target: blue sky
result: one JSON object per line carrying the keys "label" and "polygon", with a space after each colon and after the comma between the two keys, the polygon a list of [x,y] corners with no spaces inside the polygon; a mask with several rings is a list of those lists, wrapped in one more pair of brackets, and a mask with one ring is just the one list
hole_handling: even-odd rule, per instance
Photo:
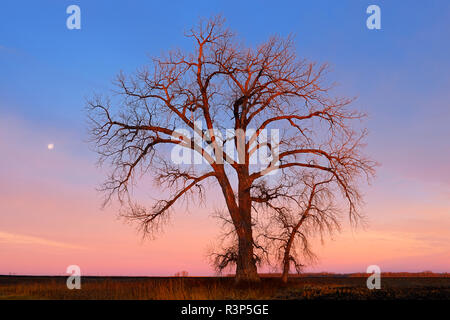
{"label": "blue sky", "polygon": [[[183,32],[195,24],[199,18],[221,13],[227,20],[231,28],[250,44],[258,43],[274,33],[285,35],[292,33],[296,35],[299,55],[320,63],[328,62],[331,66],[330,80],[339,83],[338,92],[344,95],[358,97],[356,104],[370,115],[368,126],[374,134],[370,138],[374,147],[386,147],[386,138],[407,146],[413,133],[421,146],[429,145],[438,148],[448,157],[448,148],[439,147],[446,143],[449,130],[445,120],[449,118],[448,96],[450,63],[449,58],[450,3],[446,1],[415,2],[385,1],[196,1],[192,2],[180,1],[161,2],[151,1],[55,1],[11,1],[2,3],[0,13],[0,107],[2,113],[11,115],[45,128],[63,129],[81,135],[85,126],[83,109],[86,98],[95,92],[106,93],[111,89],[111,82],[120,70],[132,72],[147,62],[149,56],[157,56],[163,51],[178,47],[188,48],[190,44],[183,36]],[[366,9],[369,4],[379,4],[382,15],[382,30],[367,30],[365,23],[367,18]],[[82,30],[67,30],[66,25],[66,9],[72,3],[81,7]]]}
{"label": "blue sky", "polygon": [[[1,1],[0,9],[0,142],[4,153],[1,158],[0,178],[4,181],[20,181],[50,186],[55,180],[88,189],[91,194],[101,174],[93,169],[83,173],[81,169],[95,162],[95,156],[85,142],[85,99],[95,92],[108,93],[113,79],[119,71],[132,72],[147,62],[149,56],[157,56],[164,51],[178,47],[189,48],[190,44],[183,36],[183,32],[195,25],[199,18],[222,13],[230,27],[249,44],[258,44],[273,34],[295,34],[299,56],[322,63],[329,62],[332,70],[329,79],[338,83],[337,93],[358,98],[354,106],[369,113],[367,125],[370,130],[366,152],[382,164],[374,184],[366,190],[368,210],[376,227],[403,232],[408,224],[412,234],[419,232],[412,225],[421,225],[429,217],[433,224],[425,234],[439,224],[450,227],[450,124],[450,1],[436,1],[233,1],[69,1],[55,0],[25,1]],[[70,159],[72,165],[55,169],[35,167],[28,157],[34,155],[54,164],[45,152],[49,142],[54,142],[59,159]],[[66,7],[75,3],[81,7],[81,30],[67,30],[66,25]],[[371,3],[381,7],[381,30],[367,30],[366,25],[366,9]],[[15,212],[12,208],[0,221],[8,233],[25,232],[14,219]],[[423,211],[431,206],[436,210],[438,218]],[[42,235],[59,237],[43,227]],[[20,196],[23,190],[17,187],[11,195]],[[34,179],[44,174],[46,179]]]}
{"label": "blue sky", "polygon": [[[183,38],[183,32],[195,24],[198,18],[222,13],[232,28],[249,43],[256,43],[275,33],[285,35],[295,33],[300,55],[319,62],[330,62],[335,72],[332,77],[344,86],[354,87],[348,94],[361,96],[372,91],[373,87],[394,80],[399,90],[418,90],[433,95],[441,93],[441,87],[448,83],[449,51],[448,31],[450,27],[450,3],[443,1],[415,2],[385,1],[194,1],[55,1],[11,1],[2,3],[0,15],[1,100],[14,103],[17,112],[36,121],[55,120],[79,121],[84,96],[94,91],[106,89],[119,70],[132,71],[147,62],[147,55],[159,55],[161,51],[176,47],[186,47],[190,43]],[[382,9],[382,30],[374,31],[365,27],[367,5],[377,3]],[[67,17],[65,10],[69,4],[79,4],[82,14],[82,30],[68,30],[64,24]],[[399,106],[394,110],[389,106],[381,106],[397,114],[416,113],[411,107]],[[370,111],[376,107],[367,105]]]}

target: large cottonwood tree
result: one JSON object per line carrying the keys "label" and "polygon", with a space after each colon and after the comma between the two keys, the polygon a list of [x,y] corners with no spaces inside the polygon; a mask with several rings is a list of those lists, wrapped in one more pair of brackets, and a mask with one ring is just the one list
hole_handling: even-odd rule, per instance
{"label": "large cottonwood tree", "polygon": [[[88,104],[91,131],[101,162],[108,161],[113,169],[103,187],[109,197],[115,194],[126,208],[125,216],[138,222],[144,233],[151,233],[163,222],[177,201],[187,195],[204,196],[204,182],[213,181],[220,187],[237,238],[236,280],[258,280],[254,250],[255,242],[252,228],[255,221],[255,205],[270,204],[278,194],[280,181],[297,170],[308,170],[327,173],[349,204],[350,217],[357,218],[358,180],[361,175],[371,175],[373,163],[361,155],[361,143],[366,131],[353,129],[352,123],[364,115],[348,108],[352,99],[331,97],[325,79],[327,67],[298,58],[291,38],[273,37],[256,47],[243,45],[232,32],[224,27],[223,18],[217,17],[200,23],[186,35],[193,43],[191,52],[172,51],[162,57],[153,59],[151,63],[130,77],[120,74],[116,81],[119,98],[93,98]],[[170,197],[156,202],[150,208],[135,203],[130,196],[130,186],[135,179],[147,173],[154,176],[160,184],[172,192]],[[187,165],[173,161],[170,150],[177,146],[192,150],[207,163]],[[251,159],[263,150],[268,154],[270,161],[251,165]],[[279,141],[265,138],[266,129],[279,129]],[[235,135],[231,137],[219,133],[231,128],[235,130]],[[234,145],[238,157],[230,155],[228,144]],[[193,132],[202,139],[186,134],[186,130]],[[288,185],[283,185],[283,192],[289,192]]]}

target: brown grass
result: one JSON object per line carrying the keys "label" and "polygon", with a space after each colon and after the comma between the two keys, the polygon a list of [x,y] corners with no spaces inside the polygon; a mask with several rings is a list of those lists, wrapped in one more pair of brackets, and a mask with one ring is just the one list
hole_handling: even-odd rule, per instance
{"label": "brown grass", "polygon": [[404,299],[450,299],[450,278],[414,278],[410,277],[402,278],[382,278],[382,290],[370,290],[366,288],[366,277],[335,276],[305,277],[292,278],[287,285],[282,284],[277,278],[264,277],[259,284],[245,285],[236,286],[230,277],[143,278],[109,277],[82,277],[82,290],[67,290],[65,277],[32,277],[0,276],[0,299],[93,299],[97,300],[114,299],[190,300],[239,299]]}

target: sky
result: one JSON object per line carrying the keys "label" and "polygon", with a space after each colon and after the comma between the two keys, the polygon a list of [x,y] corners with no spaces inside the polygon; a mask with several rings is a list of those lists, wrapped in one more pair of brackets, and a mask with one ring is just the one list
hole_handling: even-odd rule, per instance
{"label": "sky", "polygon": [[[231,28],[249,45],[256,45],[274,34],[294,34],[299,56],[321,63],[328,62],[331,67],[330,79],[338,83],[338,91],[358,98],[352,106],[369,114],[366,124],[370,131],[365,152],[381,164],[371,185],[363,187],[367,226],[354,229],[345,223],[342,233],[313,245],[320,260],[307,271],[362,272],[370,265],[379,265],[382,271],[421,271],[450,272],[450,59],[450,2],[446,1],[274,1],[70,1],[54,0],[0,2],[0,274],[35,274],[64,275],[68,265],[79,265],[84,275],[171,275],[184,269],[192,275],[213,275],[207,256],[208,250],[220,232],[218,222],[211,217],[212,207],[222,201],[217,193],[210,193],[208,206],[180,206],[157,239],[143,240],[135,226],[118,219],[116,203],[102,210],[102,195],[95,190],[105,178],[106,170],[96,165],[96,155],[87,141],[85,100],[95,92],[110,93],[112,79],[121,71],[131,73],[148,62],[149,56],[157,56],[170,49],[190,47],[183,33],[196,24],[199,18],[221,13]],[[368,30],[366,7],[376,3],[381,9],[381,30]],[[74,3],[81,8],[81,30],[68,30],[66,8]],[[139,186],[142,193],[165,195],[146,177]],[[142,199],[151,203],[149,194]]]}

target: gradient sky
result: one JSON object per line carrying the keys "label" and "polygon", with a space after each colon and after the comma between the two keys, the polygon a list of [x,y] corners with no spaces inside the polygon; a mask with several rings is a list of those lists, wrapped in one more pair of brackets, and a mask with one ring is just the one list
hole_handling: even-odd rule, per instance
{"label": "gradient sky", "polygon": [[[170,275],[185,269],[192,275],[213,274],[205,256],[209,247],[219,232],[217,223],[208,213],[223,201],[212,192],[209,205],[187,212],[181,205],[163,233],[156,240],[142,241],[134,226],[117,219],[115,206],[100,210],[102,197],[95,189],[103,179],[105,171],[95,166],[96,156],[86,142],[85,98],[96,92],[108,93],[113,78],[119,71],[132,72],[148,61],[148,55],[155,56],[168,49],[190,46],[182,34],[200,18],[222,13],[230,27],[249,44],[256,44],[272,34],[295,34],[299,55],[320,62],[330,62],[333,71],[329,78],[339,83],[338,91],[348,96],[358,96],[354,107],[367,112],[370,132],[366,152],[381,164],[372,185],[364,188],[368,227],[351,230],[346,224],[342,234],[315,246],[321,260],[309,271],[362,272],[369,265],[378,264],[382,271],[450,271],[450,2],[446,1],[229,1],[68,1],[56,0],[26,1],[1,1],[0,9],[0,274],[65,274],[67,265],[78,264],[86,275]],[[370,3],[380,5],[382,15],[382,30],[368,30],[365,25],[367,7]],[[81,6],[81,30],[67,30],[66,25],[66,9],[71,3]],[[149,204],[149,195],[162,194],[148,179],[140,184],[140,198]],[[56,147],[52,150],[46,149],[49,142]]]}

